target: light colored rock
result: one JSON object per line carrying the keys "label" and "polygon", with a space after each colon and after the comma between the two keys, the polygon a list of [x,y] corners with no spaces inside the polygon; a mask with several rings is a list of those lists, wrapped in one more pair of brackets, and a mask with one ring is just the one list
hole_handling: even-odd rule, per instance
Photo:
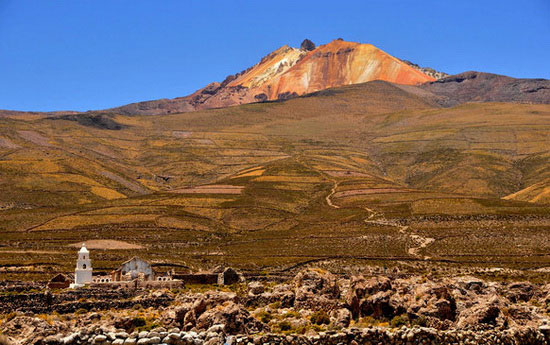
{"label": "light colored rock", "polygon": [[161,338],[157,336],[156,336],[149,338],[148,344],[152,345],[159,344],[161,342]]}
{"label": "light colored rock", "polygon": [[125,339],[129,337],[129,334],[126,332],[117,332],[116,334],[115,332],[115,337],[118,338]]}
{"label": "light colored rock", "polygon": [[72,333],[74,334],[66,335],[68,336],[62,338],[61,341],[64,344],[69,345],[67,344],[72,344],[75,340],[78,334],[79,333]]}
{"label": "light colored rock", "polygon": [[144,337],[142,338],[141,338],[137,341],[137,345],[145,345],[149,344],[149,340],[151,339]]}
{"label": "light colored rock", "polygon": [[220,333],[224,332],[225,326],[224,324],[214,324],[216,325],[212,325],[209,329],[208,327],[207,333],[213,332],[214,333]]}
{"label": "light colored rock", "polygon": [[92,344],[101,344],[107,340],[107,336],[103,335],[96,335],[93,339]]}

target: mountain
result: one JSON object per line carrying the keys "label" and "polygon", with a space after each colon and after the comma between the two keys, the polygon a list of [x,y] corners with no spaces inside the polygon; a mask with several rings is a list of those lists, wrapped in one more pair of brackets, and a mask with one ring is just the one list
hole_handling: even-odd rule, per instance
{"label": "mountain", "polygon": [[306,39],[300,48],[293,48],[286,45],[265,56],[258,64],[238,74],[229,76],[222,83],[214,82],[186,97],[141,102],[107,110],[113,112],[129,115],[134,114],[154,115],[223,107],[255,102],[285,99],[329,88],[378,80],[401,84],[414,85],[436,80],[421,70],[386,53],[372,45],[349,42],[339,39],[318,47]]}

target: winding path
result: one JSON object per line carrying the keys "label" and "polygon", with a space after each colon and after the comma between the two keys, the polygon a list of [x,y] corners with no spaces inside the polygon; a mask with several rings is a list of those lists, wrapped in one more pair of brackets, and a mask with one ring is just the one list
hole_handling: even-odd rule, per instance
{"label": "winding path", "polygon": [[[408,254],[415,257],[422,258],[421,252],[422,250],[435,242],[435,238],[424,237],[410,231],[410,227],[406,225],[402,225],[394,221],[386,219],[383,214],[368,207],[363,207],[363,209],[370,213],[368,217],[364,219],[365,223],[385,226],[389,226],[398,228],[399,233],[408,237],[416,245],[407,249]],[[338,185],[337,181],[333,180],[334,185],[330,192],[325,198],[328,205],[339,210],[340,207],[332,202],[332,197],[336,192]],[[423,260],[428,260],[432,258],[424,255]]]}

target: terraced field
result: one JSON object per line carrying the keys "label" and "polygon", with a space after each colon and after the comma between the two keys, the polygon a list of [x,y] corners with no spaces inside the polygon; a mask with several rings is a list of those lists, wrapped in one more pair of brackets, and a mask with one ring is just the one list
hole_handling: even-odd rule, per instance
{"label": "terraced field", "polygon": [[448,264],[537,269],[550,266],[550,106],[496,103],[465,104],[454,108],[441,108],[388,83],[374,82],[320,92],[284,102],[256,104],[198,112],[148,117],[98,114],[84,114],[92,120],[70,117],[11,116],[0,119],[0,274],[7,279],[47,277],[53,272],[73,270],[75,243],[94,240],[97,249],[93,250],[94,269],[108,271],[133,254],[148,258],[164,270],[174,266],[206,269],[222,263],[256,273],[280,272],[314,260],[383,264],[394,262],[419,263],[436,266]]}

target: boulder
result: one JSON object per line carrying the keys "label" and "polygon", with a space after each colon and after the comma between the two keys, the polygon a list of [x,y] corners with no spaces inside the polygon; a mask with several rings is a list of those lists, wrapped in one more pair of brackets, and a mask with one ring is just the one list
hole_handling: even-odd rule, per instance
{"label": "boulder", "polygon": [[519,282],[517,283],[513,283],[509,285],[508,284],[506,296],[511,302],[516,303],[521,301],[526,302],[530,300],[534,296],[535,292],[535,288],[531,283],[525,282]]}
{"label": "boulder", "polygon": [[255,281],[257,282],[252,282],[248,284],[248,288],[249,294],[253,296],[258,295],[264,292],[265,292],[265,288],[263,284],[259,282]]}
{"label": "boulder", "polygon": [[458,319],[457,326],[461,328],[475,328],[484,327],[488,325],[495,326],[503,324],[504,320],[501,316],[501,309],[504,305],[501,299],[497,296],[492,296],[485,300],[481,300],[476,305],[461,312]]}
{"label": "boulder", "polygon": [[253,318],[247,310],[241,305],[231,302],[224,303],[224,305],[209,309],[198,318],[196,322],[196,326],[198,329],[207,330],[215,325],[224,325],[223,330],[228,334],[247,334],[251,331],[259,331],[264,328],[262,323]]}
{"label": "boulder", "polygon": [[452,294],[449,292],[450,287],[442,283],[431,283],[423,284],[416,289],[415,290],[415,296],[420,297],[416,302],[412,304],[408,310],[419,315],[433,317],[443,321],[447,320],[452,321],[456,321],[457,311],[457,306],[456,301]]}
{"label": "boulder", "polygon": [[392,291],[382,291],[361,299],[359,306],[359,315],[364,316],[371,316],[374,318],[392,318],[395,314],[395,309],[391,302]]}
{"label": "boulder", "polygon": [[0,330],[1,334],[20,340],[24,343],[35,343],[39,341],[44,342],[44,339],[51,335],[58,334],[60,335],[66,333],[68,325],[55,321],[50,323],[40,318],[25,316],[16,316],[16,317],[0,325]]}
{"label": "boulder", "polygon": [[[383,310],[381,304],[375,307],[370,305],[379,303],[380,297],[376,298],[377,300],[372,299],[367,303],[365,299],[372,295],[390,290],[392,287],[390,280],[386,277],[374,277],[368,280],[367,280],[362,276],[355,276],[351,278],[350,285],[346,298],[347,307],[351,310],[353,318],[356,318],[361,315],[370,315],[363,313],[369,312],[375,309]],[[387,301],[389,307],[389,298]],[[364,309],[362,314],[362,307]]]}
{"label": "boulder", "polygon": [[[256,294],[249,290],[249,293],[245,302],[245,306],[264,306],[276,302],[280,303],[282,308],[290,308],[294,306],[295,294],[292,287],[286,284],[276,285],[270,292],[265,291],[259,294]],[[254,290],[257,292],[258,290]]]}
{"label": "boulder", "polygon": [[352,315],[350,311],[348,309],[344,308],[339,308],[341,309],[333,310],[330,315],[332,319],[332,321],[331,321],[333,325],[339,328],[344,328],[348,327],[351,321]]}
{"label": "boulder", "polygon": [[335,276],[328,272],[318,269],[308,269],[297,274],[294,280],[295,290],[295,308],[305,308],[313,310],[324,310],[329,311],[334,309],[339,306],[340,289]]}

